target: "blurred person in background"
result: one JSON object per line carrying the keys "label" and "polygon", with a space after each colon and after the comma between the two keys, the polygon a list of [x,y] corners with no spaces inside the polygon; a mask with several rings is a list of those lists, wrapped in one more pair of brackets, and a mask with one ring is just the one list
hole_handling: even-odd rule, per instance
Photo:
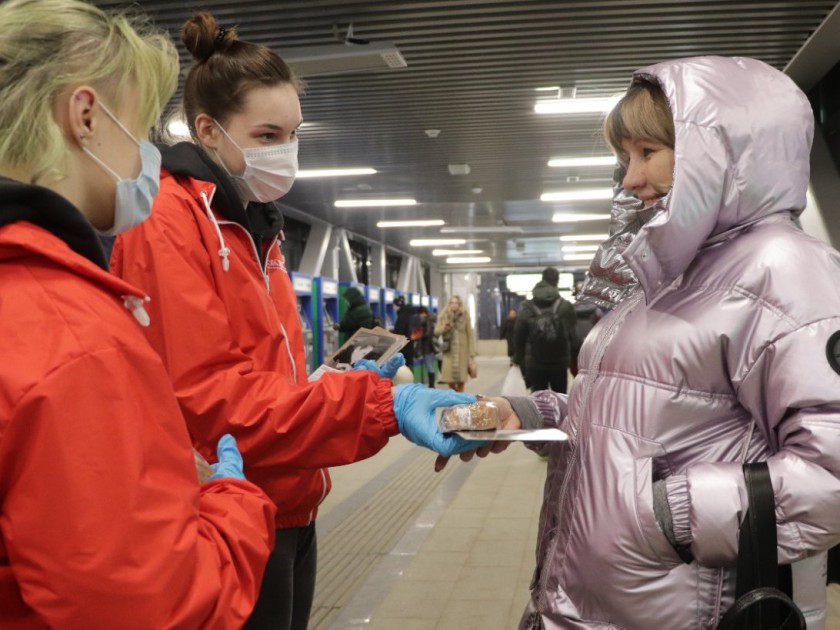
{"label": "blurred person in background", "polygon": [[417,339],[412,338],[413,329],[416,327],[417,321],[415,310],[411,305],[407,304],[405,296],[399,295],[394,298],[393,304],[396,314],[396,318],[392,332],[406,337],[409,341],[399,352],[404,356],[406,366],[411,370],[415,357],[415,342]]}
{"label": "blurred person in background", "polygon": [[517,316],[517,311],[514,309],[510,309],[506,318],[500,328],[500,340],[506,340],[507,355],[509,358],[511,366],[514,364],[515,348],[515,328]]}
{"label": "blurred person in background", "polygon": [[474,332],[469,314],[463,306],[460,296],[454,295],[443,310],[434,329],[435,334],[442,338],[442,362],[440,382],[448,384],[450,388],[458,392],[463,392],[465,383],[475,372]]}
{"label": "blurred person in background", "polygon": [[435,388],[437,361],[436,357],[439,350],[435,333],[435,329],[437,317],[434,313],[430,313],[428,308],[424,306],[420,306],[418,310],[419,317],[422,327],[422,336],[418,343],[419,353],[422,357],[424,367],[428,382],[429,388]]}
{"label": "blurred person in background", "polygon": [[343,297],[348,307],[341,320],[337,325],[338,330],[345,335],[345,339],[349,339],[355,332],[361,328],[365,328],[372,329],[375,325],[375,317],[362,292],[358,287],[350,286],[345,291]]}
{"label": "blurred person in background", "polygon": [[541,280],[534,286],[531,299],[522,303],[515,326],[514,364],[520,366],[527,386],[534,391],[549,389],[562,393],[567,391],[569,366],[571,355],[571,333],[576,323],[576,319],[573,306],[559,294],[559,270],[550,266],[543,271]]}

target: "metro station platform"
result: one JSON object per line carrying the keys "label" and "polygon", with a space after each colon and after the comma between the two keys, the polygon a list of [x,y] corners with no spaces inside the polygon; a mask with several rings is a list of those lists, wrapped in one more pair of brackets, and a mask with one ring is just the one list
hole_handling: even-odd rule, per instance
{"label": "metro station platform", "polygon": [[[331,470],[334,488],[324,503],[317,524],[319,540],[319,567],[310,630],[342,630],[360,628],[379,630],[515,630],[529,596],[528,587],[535,562],[534,554],[546,463],[520,444],[513,444],[505,452],[465,464],[455,457],[440,474],[433,471],[435,456],[398,436],[381,452],[369,460]],[[467,392],[498,395],[509,364],[506,356],[484,354],[478,357],[479,377],[467,384]],[[831,586],[828,630],[840,630],[840,586]]]}

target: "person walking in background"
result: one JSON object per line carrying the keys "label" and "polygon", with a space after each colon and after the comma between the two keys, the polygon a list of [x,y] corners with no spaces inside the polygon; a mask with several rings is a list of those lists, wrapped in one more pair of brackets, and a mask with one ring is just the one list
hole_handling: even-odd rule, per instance
{"label": "person walking in background", "polygon": [[474,333],[469,314],[463,307],[461,297],[454,294],[442,312],[434,329],[435,335],[442,337],[442,364],[440,382],[449,384],[450,388],[461,393],[464,389],[464,384],[475,372]]}
{"label": "person walking in background", "polygon": [[361,290],[353,286],[349,286],[344,293],[343,298],[346,302],[348,307],[338,326],[339,332],[344,334],[346,339],[351,337],[355,332],[361,328],[365,328],[372,329],[375,325],[375,317]]}
{"label": "person walking in background", "polygon": [[429,387],[435,389],[436,371],[438,347],[436,342],[435,327],[437,319],[435,313],[430,313],[427,307],[421,306],[418,310],[419,317],[423,331],[420,341],[418,342],[419,352],[422,357]]}
{"label": "person walking in background", "polygon": [[140,330],[149,323],[146,294],[109,273],[97,235],[122,233],[148,218],[158,186],[160,153],[146,138],[177,85],[179,56],[165,32],[152,29],[144,18],[104,12],[89,3],[72,0],[11,0],[0,4],[0,296],[2,360],[0,364],[0,626],[7,628],[240,628],[252,609],[274,537],[274,506],[266,495],[242,475],[242,461],[232,437],[223,437],[204,452],[220,456],[209,482],[200,485],[186,426],[165,366]]}
{"label": "person walking in background", "polygon": [[399,295],[394,298],[393,304],[396,312],[396,318],[392,332],[403,336],[410,341],[400,351],[404,357],[406,366],[411,370],[415,357],[415,342],[418,339],[412,339],[412,333],[416,325],[416,318],[414,318],[414,308],[406,303],[406,299],[404,295]]}
{"label": "person walking in background", "polygon": [[517,311],[514,309],[510,309],[509,312],[500,329],[500,339],[506,341],[507,353],[511,365],[514,365],[515,347],[515,328],[517,317]]}
{"label": "person walking in background", "polygon": [[180,37],[195,60],[184,82],[183,105],[193,142],[182,142],[164,149],[160,189],[151,218],[136,230],[118,237],[112,255],[112,272],[150,291],[148,339],[166,365],[196,449],[208,457],[220,436],[229,432],[239,441],[249,478],[266,491],[277,507],[275,545],[267,565],[257,604],[245,627],[304,630],[308,625],[317,568],[316,520],[319,506],[331,489],[327,467],[355,462],[379,452],[398,431],[412,441],[436,449],[469,449],[469,445],[443,437],[428,425],[435,406],[472,401],[472,397],[408,386],[394,390],[391,381],[400,363],[387,363],[380,371],[360,370],[328,375],[307,384],[303,338],[294,292],[281,248],[282,215],[274,202],[292,187],[297,170],[297,130],[302,121],[297,80],[286,63],[267,47],[238,40],[235,30],[219,26],[213,16],[201,12],[185,23]]}
{"label": "person walking in background", "polygon": [[549,389],[562,393],[566,393],[571,352],[571,333],[577,321],[573,306],[560,296],[558,288],[559,272],[556,268],[548,267],[543,271],[542,280],[534,286],[532,300],[523,302],[515,325],[514,342],[514,364],[523,368],[523,375],[529,388],[535,391]]}

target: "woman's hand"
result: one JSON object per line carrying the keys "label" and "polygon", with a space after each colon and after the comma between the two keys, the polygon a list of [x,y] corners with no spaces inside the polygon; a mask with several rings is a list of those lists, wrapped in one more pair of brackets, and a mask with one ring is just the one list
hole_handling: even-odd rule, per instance
{"label": "woman's hand", "polygon": [[[515,413],[507,399],[500,397],[482,398],[496,405],[499,410],[500,416],[500,427],[503,429],[521,429],[522,425],[521,421]],[[511,440],[492,441],[476,449],[462,453],[459,456],[462,461],[469,461],[476,455],[481,458],[485,457],[491,453],[499,453],[507,449],[511,445]],[[449,461],[449,457],[437,456],[435,463],[435,471],[439,472],[443,470]]]}

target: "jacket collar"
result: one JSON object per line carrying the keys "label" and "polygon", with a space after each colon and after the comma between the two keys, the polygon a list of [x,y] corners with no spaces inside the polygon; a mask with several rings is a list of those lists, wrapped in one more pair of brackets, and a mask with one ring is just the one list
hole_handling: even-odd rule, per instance
{"label": "jacket collar", "polygon": [[213,209],[225,219],[241,225],[257,240],[271,240],[282,231],[284,223],[283,216],[275,203],[249,203],[246,209],[239,197],[238,192],[230,177],[211,159],[203,149],[190,142],[182,142],[169,147],[162,147],[162,167],[171,175],[190,178],[194,182],[188,187],[197,198],[204,191],[212,201]]}
{"label": "jacket collar", "polygon": [[0,227],[22,221],[29,222],[47,230],[62,240],[74,251],[106,271],[108,266],[100,240],[88,220],[75,206],[62,196],[47,188],[0,177]]}
{"label": "jacket collar", "polygon": [[[2,228],[0,260],[11,260],[30,257],[34,254],[47,259],[79,276],[84,276],[123,298],[126,307],[142,322],[142,303],[148,299],[140,290],[109,272],[104,252],[98,236],[83,214],[65,198],[49,189],[0,177],[0,224]],[[56,245],[56,238],[66,245],[66,249]]]}

